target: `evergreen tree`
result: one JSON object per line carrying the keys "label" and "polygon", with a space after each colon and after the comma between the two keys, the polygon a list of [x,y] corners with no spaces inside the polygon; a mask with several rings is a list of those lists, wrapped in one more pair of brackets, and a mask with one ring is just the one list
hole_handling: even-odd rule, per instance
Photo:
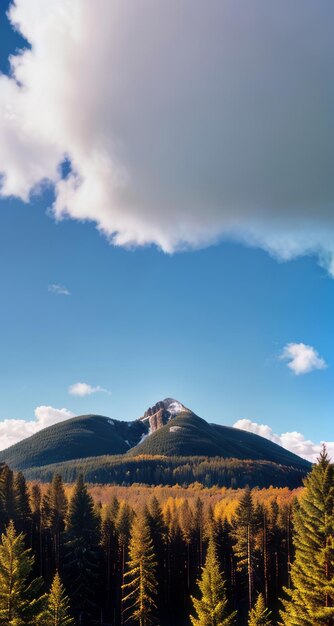
{"label": "evergreen tree", "polygon": [[235,539],[234,552],[237,559],[237,569],[245,579],[245,585],[247,589],[248,603],[248,608],[251,609],[253,600],[254,586],[255,556],[255,525],[254,506],[250,489],[247,487],[236,511],[233,521],[233,535]]}
{"label": "evergreen tree", "polygon": [[16,526],[18,530],[28,533],[30,529],[31,515],[31,511],[28,491],[25,478],[22,472],[20,471],[15,475],[14,486],[15,507],[16,519]]}
{"label": "evergreen tree", "polygon": [[129,558],[125,575],[126,582],[123,586],[125,594],[123,601],[123,611],[127,619],[136,622],[141,626],[146,626],[154,622],[153,615],[156,605],[155,599],[157,591],[156,586],[156,572],[157,564],[153,548],[153,544],[147,519],[142,513],[134,520],[131,531],[131,536],[129,548]]}
{"label": "evergreen tree", "polygon": [[98,554],[100,522],[97,518],[94,509],[94,502],[88,492],[82,476],[78,477],[69,506],[66,533],[66,550],[65,565],[66,575],[73,605],[82,621],[88,613],[95,610],[96,606],[95,600],[97,583],[98,567]]}
{"label": "evergreen tree", "polygon": [[116,528],[116,524],[119,508],[119,501],[114,497],[111,502],[102,512],[101,539],[101,545],[103,556],[103,576],[105,592],[105,605],[108,613],[110,611],[113,603],[115,609],[116,600],[115,599],[116,595],[115,592],[117,584],[116,577],[116,570],[118,555],[118,537]]}
{"label": "evergreen tree", "polygon": [[56,474],[53,477],[52,482],[43,499],[42,512],[43,516],[44,526],[48,528],[51,535],[53,553],[54,567],[58,570],[60,566],[61,540],[65,527],[65,521],[68,505],[62,480],[60,475]]}
{"label": "evergreen tree", "polygon": [[[134,513],[130,506],[126,502],[122,502],[119,508],[116,523],[116,527],[118,539],[118,543],[120,550],[120,556],[121,578],[122,585],[124,584],[125,562],[126,561],[127,549],[131,527],[134,515]],[[123,597],[123,585],[122,587],[122,599]]]}
{"label": "evergreen tree", "polygon": [[201,594],[200,600],[192,596],[192,600],[197,617],[190,616],[193,626],[231,626],[235,623],[236,611],[229,611],[225,587],[225,582],[221,573],[216,552],[216,547],[212,537],[209,542],[205,564],[202,570],[202,574],[201,578],[198,582],[198,586]]}
{"label": "evergreen tree", "polygon": [[270,619],[271,614],[268,610],[265,605],[264,596],[261,594],[259,594],[256,602],[253,609],[250,611],[249,616],[248,626],[271,626],[272,624],[271,617]]}
{"label": "evergreen tree", "polygon": [[69,598],[67,597],[58,572],[57,572],[54,577],[50,591],[47,597],[46,608],[38,624],[42,626],[70,626],[74,625],[74,620],[71,618],[69,610]]}
{"label": "evergreen tree", "polygon": [[162,510],[158,500],[154,495],[150,500],[146,513],[153,545],[154,554],[155,554],[157,562],[157,586],[158,592],[157,601],[161,614],[167,597],[167,585],[168,579],[166,574],[167,562],[167,530],[164,521]]}
{"label": "evergreen tree", "polygon": [[13,522],[10,522],[6,531],[6,533],[2,534],[0,548],[0,622],[1,626],[36,626],[41,616],[45,596],[41,596],[42,579],[31,579],[31,573],[34,560],[31,549],[25,549],[24,542],[24,535],[16,533]]}
{"label": "evergreen tree", "polygon": [[43,550],[42,531],[42,525],[41,508],[42,498],[41,489],[39,485],[36,483],[32,485],[31,492],[31,503],[32,525],[32,546],[35,556],[35,561],[36,569],[42,576],[42,554]]}
{"label": "evergreen tree", "polygon": [[15,500],[14,479],[14,475],[12,470],[5,464],[1,476],[1,490],[2,496],[5,521],[7,523],[11,520],[16,520],[16,505]]}
{"label": "evergreen tree", "polygon": [[284,609],[281,613],[284,626],[329,626],[334,624],[334,518],[333,514],[334,494],[334,467],[330,462],[327,454],[324,448],[318,461],[306,479],[304,491],[295,509],[293,518],[294,534],[295,558],[291,570],[292,590],[286,590],[288,599],[283,600]]}

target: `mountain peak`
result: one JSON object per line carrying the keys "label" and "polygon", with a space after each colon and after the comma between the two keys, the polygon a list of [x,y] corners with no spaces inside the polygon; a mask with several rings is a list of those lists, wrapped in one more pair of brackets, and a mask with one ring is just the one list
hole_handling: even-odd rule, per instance
{"label": "mountain peak", "polygon": [[147,409],[142,417],[139,418],[140,421],[146,423],[148,427],[148,434],[154,432],[163,426],[173,418],[182,412],[189,411],[182,403],[175,399],[169,397],[159,401]]}

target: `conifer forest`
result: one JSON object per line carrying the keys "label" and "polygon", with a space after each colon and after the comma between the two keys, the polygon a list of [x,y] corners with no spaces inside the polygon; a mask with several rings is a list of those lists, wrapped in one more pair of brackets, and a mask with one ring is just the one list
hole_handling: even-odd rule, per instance
{"label": "conifer forest", "polygon": [[143,626],[154,624],[164,626],[329,626],[334,624],[334,467],[324,450],[305,481],[304,488],[292,491],[287,489],[217,490],[214,494],[197,483],[187,488],[145,488],[138,485],[122,488],[109,486],[89,487],[81,475],[74,485],[66,485],[57,474],[49,484],[27,483],[22,472],[14,474],[6,464],[1,467],[0,626],[117,626],[125,624]]}

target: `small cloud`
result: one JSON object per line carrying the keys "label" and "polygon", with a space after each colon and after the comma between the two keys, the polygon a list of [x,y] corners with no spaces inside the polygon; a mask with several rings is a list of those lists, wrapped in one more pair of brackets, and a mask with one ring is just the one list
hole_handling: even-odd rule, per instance
{"label": "small cloud", "polygon": [[86,383],[81,382],[77,382],[68,388],[68,393],[74,396],[84,397],[92,394],[101,392],[110,395],[111,393],[110,391],[100,386],[92,386]]}
{"label": "small cloud", "polygon": [[316,443],[308,439],[301,433],[296,431],[286,432],[279,435],[273,432],[272,428],[270,426],[263,424],[259,424],[248,419],[239,419],[233,426],[242,430],[254,433],[270,440],[288,450],[312,462],[316,462],[322,448],[322,445],[325,443],[330,456],[334,457],[334,442],[324,442]]}
{"label": "small cloud", "polygon": [[59,284],[52,284],[48,286],[48,290],[49,292],[57,295],[61,295],[70,296],[71,294],[69,290],[64,286]]}
{"label": "small cloud", "polygon": [[287,367],[293,371],[295,375],[302,375],[317,370],[325,369],[327,365],[324,359],[319,354],[316,349],[309,345],[302,343],[289,343],[284,347],[280,357],[281,360],[287,361]]}
{"label": "small cloud", "polygon": [[3,450],[20,441],[53,424],[57,423],[75,416],[75,414],[66,408],[59,409],[49,406],[42,405],[35,408],[35,419],[30,421],[19,419],[6,419],[0,422],[0,449]]}

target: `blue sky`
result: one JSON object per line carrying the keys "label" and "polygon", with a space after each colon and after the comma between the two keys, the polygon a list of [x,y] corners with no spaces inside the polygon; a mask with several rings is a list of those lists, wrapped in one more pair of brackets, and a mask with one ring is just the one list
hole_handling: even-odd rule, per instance
{"label": "blue sky", "polygon": [[[314,442],[334,441],[332,428],[334,351],[333,330],[334,281],[331,275],[331,209],[320,204],[296,210],[292,224],[270,215],[269,223],[257,212],[253,220],[259,229],[249,237],[251,218],[237,236],[222,226],[213,210],[211,221],[203,223],[208,214],[204,207],[194,228],[187,209],[182,215],[171,209],[173,198],[166,176],[161,180],[163,196],[158,222],[149,205],[152,198],[144,188],[148,169],[140,168],[141,180],[130,190],[143,192],[138,205],[150,207],[137,213],[125,204],[110,226],[103,209],[97,216],[78,212],[97,185],[85,189],[82,197],[75,197],[76,187],[62,190],[53,187],[69,180],[75,167],[83,173],[97,164],[74,156],[64,175],[43,173],[45,152],[40,164],[38,151],[31,138],[31,153],[14,144],[13,152],[0,168],[11,182],[0,201],[0,273],[2,300],[0,311],[0,420],[33,420],[36,407],[65,408],[75,414],[94,412],[124,419],[139,417],[148,406],[169,395],[178,399],[208,420],[231,425],[242,419],[271,427],[275,434],[296,431]],[[288,344],[305,344],[314,348],[316,363],[312,371],[295,373],[280,356]],[[2,9],[0,16],[0,69],[8,74],[8,57],[20,43],[20,37],[11,29]],[[34,188],[37,168],[50,182],[24,202],[25,189]],[[78,382],[86,383],[86,395],[71,395],[68,388]],[[319,221],[324,228],[316,241],[308,236],[321,211]],[[188,203],[184,181],[177,181],[179,202]],[[17,17],[24,25],[26,0],[20,0]],[[50,172],[60,160],[50,155]],[[219,189],[207,201],[215,203]],[[48,120],[40,119],[50,133]],[[126,214],[131,216],[126,224],[121,221]],[[115,190],[117,209],[121,201]],[[65,202],[71,206],[64,211],[61,205]],[[125,129],[125,120],[120,120],[120,128]],[[126,149],[119,151],[126,161]],[[8,431],[14,423],[5,422]],[[303,239],[298,234],[305,227]]]}

